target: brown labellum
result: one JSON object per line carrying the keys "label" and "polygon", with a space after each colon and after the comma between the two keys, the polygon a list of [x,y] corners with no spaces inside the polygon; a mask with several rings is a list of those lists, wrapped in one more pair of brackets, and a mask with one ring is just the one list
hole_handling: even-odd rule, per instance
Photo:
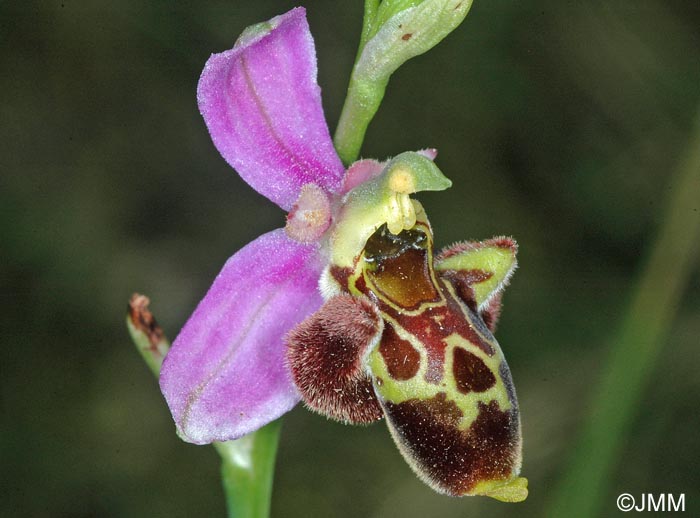
{"label": "brown labellum", "polygon": [[472,493],[481,481],[508,481],[519,468],[520,438],[517,411],[501,411],[494,400],[488,404],[480,403],[478,416],[467,430],[458,429],[458,422],[462,415],[461,410],[442,393],[429,400],[415,399],[396,404],[389,402],[384,403],[390,429],[398,446],[416,473],[435,490],[453,496],[461,496]]}

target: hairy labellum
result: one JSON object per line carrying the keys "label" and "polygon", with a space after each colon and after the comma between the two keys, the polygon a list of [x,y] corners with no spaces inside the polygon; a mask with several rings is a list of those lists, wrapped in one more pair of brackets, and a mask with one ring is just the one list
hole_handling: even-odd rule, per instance
{"label": "hairy labellum", "polygon": [[363,361],[381,336],[383,322],[376,309],[369,300],[348,295],[337,295],[323,305],[320,310],[296,327],[288,337],[287,357],[292,375],[308,407],[338,421],[355,424],[366,424],[382,418],[383,413],[374,393],[371,380],[364,368]]}
{"label": "hairy labellum", "polygon": [[412,200],[418,216],[415,225],[394,234],[385,223],[372,233],[350,267],[330,266],[322,290],[330,296],[323,307],[294,330],[288,338],[288,358],[294,378],[308,406],[329,417],[347,422],[365,423],[384,415],[398,448],[419,477],[437,491],[454,496],[482,494],[505,501],[521,501],[527,496],[527,480],[518,476],[521,464],[521,437],[518,407],[510,372],[492,332],[500,310],[501,291],[515,267],[516,244],[507,237],[480,243],[461,243],[447,249],[434,262],[432,231],[419,204]]}

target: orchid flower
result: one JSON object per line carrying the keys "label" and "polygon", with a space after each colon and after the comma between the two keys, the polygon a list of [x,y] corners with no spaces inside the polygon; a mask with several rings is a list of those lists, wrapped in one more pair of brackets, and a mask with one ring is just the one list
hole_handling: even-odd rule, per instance
{"label": "orchid flower", "polygon": [[399,449],[417,474],[438,491],[452,495],[481,494],[508,501],[520,501],[527,495],[526,480],[519,477],[521,440],[517,401],[508,367],[492,333],[500,308],[500,295],[515,267],[516,244],[509,238],[457,244],[433,258],[433,233],[424,210],[410,195],[423,190],[443,190],[452,184],[434,164],[435,150],[402,153],[388,161],[360,160],[346,169],[335,150],[323,116],[313,40],[302,7],[247,29],[229,51],[210,56],[198,85],[198,105],[218,151],[249,185],[288,212],[285,228],[262,235],[230,258],[172,345],[161,369],[160,384],[182,439],[198,444],[237,439],[282,416],[303,399],[308,408],[345,423],[366,424],[385,417]]}

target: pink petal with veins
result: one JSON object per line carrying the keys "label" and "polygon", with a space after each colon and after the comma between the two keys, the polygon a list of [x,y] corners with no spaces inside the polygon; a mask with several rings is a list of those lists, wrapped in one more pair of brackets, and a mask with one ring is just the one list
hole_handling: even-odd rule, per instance
{"label": "pink petal with veins", "polygon": [[262,236],[246,246],[229,259],[207,293],[174,342],[163,364],[160,377],[160,385],[174,418],[180,435],[186,441],[198,444],[235,439],[253,431],[286,413],[299,401],[299,395],[286,366],[284,336],[295,326],[320,307],[322,302],[317,286],[321,268],[317,247],[291,241],[281,228]]}
{"label": "pink petal with veins", "polygon": [[198,103],[215,145],[224,158],[252,187],[287,211],[292,207],[304,184],[315,183],[328,192],[338,192],[344,173],[344,168],[334,149],[324,117],[319,86],[316,81],[317,73],[315,49],[303,8],[295,8],[287,13],[247,29],[231,50],[212,55],[205,66],[198,85]]}

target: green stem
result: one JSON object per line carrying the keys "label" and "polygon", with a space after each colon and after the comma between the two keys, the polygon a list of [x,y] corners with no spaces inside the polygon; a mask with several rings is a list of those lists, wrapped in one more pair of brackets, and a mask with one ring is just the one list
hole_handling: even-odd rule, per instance
{"label": "green stem", "polygon": [[338,154],[345,165],[349,165],[358,158],[367,128],[373,117],[381,104],[388,81],[381,84],[370,84],[357,80],[355,71],[359,59],[366,44],[374,30],[374,23],[379,6],[379,0],[365,0],[361,37],[345,101],[334,137],[334,145]]}
{"label": "green stem", "polygon": [[[227,504],[228,516],[232,518],[268,518],[269,514],[275,462],[282,420],[279,419],[262,428],[237,440],[214,443],[213,445],[222,458],[221,475]],[[161,365],[170,346],[170,343],[148,308],[149,301],[147,297],[135,294],[130,301],[127,318],[127,327],[135,345],[154,375],[158,377]]]}
{"label": "green stem", "polygon": [[388,81],[377,82],[361,81],[357,80],[353,69],[348,91],[335,134],[334,139],[334,145],[339,156],[346,166],[357,160],[369,124],[376,113],[382,101]]}
{"label": "green stem", "polygon": [[375,18],[379,7],[380,0],[365,0],[363,19],[363,23],[360,42],[355,60],[355,64],[360,56],[365,45],[373,31]]}
{"label": "green stem", "polygon": [[227,502],[228,516],[232,518],[265,518],[269,516],[271,496],[273,482],[275,462],[282,420],[279,419],[258,430],[235,441],[231,441],[214,444],[222,459],[221,473],[223,486]]}
{"label": "green stem", "polygon": [[685,286],[690,275],[697,266],[698,241],[700,237],[700,213],[697,208],[700,197],[700,118],[688,148],[689,152],[676,175],[669,201],[660,231],[632,298],[627,314],[615,336],[612,349],[591,404],[589,419],[574,449],[575,453],[568,471],[554,496],[549,516],[588,517],[599,516],[603,503],[615,506],[614,502],[605,500],[612,472],[624,448],[624,440],[631,426],[642,395],[656,359],[665,342]]}

